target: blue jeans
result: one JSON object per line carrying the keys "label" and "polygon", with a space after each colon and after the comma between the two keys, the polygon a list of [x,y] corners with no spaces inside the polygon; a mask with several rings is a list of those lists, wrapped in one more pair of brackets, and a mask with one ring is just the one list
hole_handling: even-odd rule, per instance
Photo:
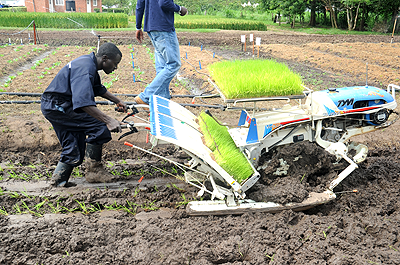
{"label": "blue jeans", "polygon": [[154,47],[155,58],[156,76],[153,80],[145,89],[139,96],[145,103],[149,103],[150,99],[153,94],[158,95],[165,98],[170,99],[169,85],[174,76],[175,76],[181,67],[181,63],[178,39],[175,31],[171,32],[166,32],[152,31],[148,33]]}

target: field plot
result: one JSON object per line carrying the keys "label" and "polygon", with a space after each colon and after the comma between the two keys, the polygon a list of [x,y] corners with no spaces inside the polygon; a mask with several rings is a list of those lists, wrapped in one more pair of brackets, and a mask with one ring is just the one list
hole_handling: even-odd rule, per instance
{"label": "field plot", "polygon": [[396,43],[392,44],[388,43],[345,43],[337,44],[312,42],[301,46],[281,44],[270,44],[262,45],[262,50],[266,53],[275,58],[280,58],[305,64],[321,69],[329,73],[339,73],[343,75],[351,76],[361,83],[365,83],[366,78],[368,73],[368,83],[382,87],[391,83],[398,83],[400,79],[399,75],[400,69],[397,62],[399,58],[400,44]]}
{"label": "field plot", "polygon": [[[0,140],[0,264],[195,264],[199,265],[226,264],[400,264],[400,228],[399,123],[380,131],[354,138],[370,147],[368,159],[337,188],[338,198],[332,202],[304,212],[285,211],[277,214],[251,213],[240,215],[188,217],[184,209],[189,200],[197,199],[197,191],[176,178],[182,176],[180,169],[157,158],[123,145],[124,140],[149,149],[144,131],[118,141],[119,134],[113,135],[113,140],[105,146],[103,160],[109,171],[115,175],[119,182],[106,184],[90,185],[84,180],[85,164],[74,170],[72,180],[78,184],[75,188],[50,189],[47,185],[59,157],[61,150],[52,127],[41,114],[39,104],[4,104],[13,101],[32,101],[40,98],[2,94],[0,100]],[[286,63],[290,69],[301,75],[306,86],[316,90],[337,87],[365,84],[365,62],[368,62],[369,84],[384,88],[390,83],[397,83],[400,76],[397,65],[399,44],[383,44],[368,36],[342,36],[334,41],[331,36],[287,35],[264,33],[260,57]],[[87,33],[49,32],[48,45],[12,45],[0,49],[0,53],[9,60],[19,59],[12,68],[3,68],[7,62],[3,61],[0,88],[3,92],[42,93],[60,68],[72,59],[95,50],[96,38],[89,39]],[[238,43],[232,39],[241,32],[222,31],[218,34],[180,33],[182,68],[170,87],[173,95],[199,94],[204,91],[214,94],[213,87],[208,84],[208,65],[223,59],[252,59],[251,51],[242,52]],[[331,177],[341,171],[342,164],[332,164],[331,157],[315,145],[304,143],[275,150],[270,154],[271,164],[262,173],[271,177],[280,165],[281,159],[289,165],[288,174],[268,179],[271,186],[285,184],[293,190],[301,184],[323,190]],[[111,92],[121,94],[138,94],[155,76],[152,48],[148,41],[144,46],[132,41],[132,33],[112,32],[109,36],[128,36],[120,39],[113,37],[123,53],[123,58],[117,70],[109,76],[101,74],[103,82]],[[154,149],[157,154],[183,162],[188,158],[183,152],[171,145]],[[220,121],[236,123],[240,113],[210,110]],[[120,121],[125,114],[116,113],[113,106],[99,105],[100,109]],[[195,99],[198,104],[221,103],[221,99]],[[190,103],[192,99],[174,97],[175,102]],[[190,108],[196,115],[205,108]],[[131,96],[122,96],[125,101],[133,101]],[[258,199],[256,189],[251,198]],[[33,57],[24,57],[29,51]],[[44,33],[40,40],[47,41]],[[290,194],[286,189],[281,194]]]}

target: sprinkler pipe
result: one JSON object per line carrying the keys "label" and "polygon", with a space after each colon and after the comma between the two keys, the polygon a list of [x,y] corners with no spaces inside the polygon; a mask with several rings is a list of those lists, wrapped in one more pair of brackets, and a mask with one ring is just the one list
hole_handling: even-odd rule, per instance
{"label": "sprinkler pipe", "polygon": [[249,40],[251,44],[252,43],[253,48],[252,51],[254,56],[254,41],[253,34],[250,34]]}
{"label": "sprinkler pipe", "polygon": [[132,61],[132,66],[134,70],[134,61]]}
{"label": "sprinkler pipe", "polygon": [[[39,97],[43,94],[41,93],[25,93],[19,92],[21,93],[15,92],[0,92],[0,95],[9,95],[20,96],[35,97]],[[171,95],[171,97],[178,98],[186,98],[199,97],[199,95]],[[117,94],[116,92],[115,96],[135,97],[139,94]],[[213,96],[213,94],[208,94],[206,95],[202,95],[200,96],[207,97]],[[215,97],[217,97],[216,95]]]}
{"label": "sprinkler pipe", "polygon": [[202,69],[201,65],[201,61],[199,59],[199,69],[201,70]]}
{"label": "sprinkler pipe", "polygon": [[135,80],[135,74],[133,72],[133,82],[137,82]]}
{"label": "sprinkler pipe", "polygon": [[98,39],[97,52],[98,52],[100,44],[100,40],[101,36],[99,35],[97,35]]}
{"label": "sprinkler pipe", "polygon": [[[226,106],[218,104],[219,105],[211,105],[199,104],[195,104],[177,103],[181,105],[181,106],[188,107],[199,107],[212,108],[224,110],[226,109]],[[29,101],[0,101],[0,104],[39,104],[42,102],[39,100],[33,100]],[[114,105],[116,104],[110,101],[96,101],[96,104],[99,105]],[[135,102],[125,102],[126,105],[137,105],[137,103]]]}

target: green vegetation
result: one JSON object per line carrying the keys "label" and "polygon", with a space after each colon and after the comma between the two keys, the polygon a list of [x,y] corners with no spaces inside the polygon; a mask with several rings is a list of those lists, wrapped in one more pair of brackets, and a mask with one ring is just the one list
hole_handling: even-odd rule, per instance
{"label": "green vegetation", "polygon": [[221,125],[211,116],[204,112],[201,112],[199,116],[199,122],[200,128],[203,134],[206,145],[208,146],[213,153],[216,162],[229,174],[237,181],[241,183],[253,174],[253,170],[249,162],[241,151],[236,146],[228,131],[227,127]]}
{"label": "green vegetation", "polygon": [[128,16],[125,14],[103,13],[46,13],[20,12],[16,13],[12,12],[0,12],[0,24],[4,27],[25,27],[35,20],[35,23],[38,28],[62,28],[66,29],[77,28],[124,28],[128,27]]}
{"label": "green vegetation", "polygon": [[213,29],[236,30],[248,30],[267,31],[267,25],[261,21],[247,20],[231,18],[211,17],[213,16],[190,15],[192,16],[175,16],[175,28],[195,29],[199,28],[206,29]]}
{"label": "green vegetation", "polygon": [[292,95],[301,94],[303,90],[301,77],[297,74],[293,73],[286,65],[272,60],[248,60],[244,61],[224,61],[215,63],[209,66],[210,72],[212,77],[215,81],[224,95],[229,99],[244,98],[249,98],[265,96]]}

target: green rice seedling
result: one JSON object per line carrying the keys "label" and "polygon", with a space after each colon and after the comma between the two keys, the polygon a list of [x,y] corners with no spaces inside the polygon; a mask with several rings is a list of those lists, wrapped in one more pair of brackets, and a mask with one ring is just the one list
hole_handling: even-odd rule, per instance
{"label": "green rice seedling", "polygon": [[23,213],[19,205],[17,204],[16,203],[13,207],[15,211],[16,214],[22,214]]}
{"label": "green rice seedling", "polygon": [[291,71],[285,64],[270,60],[246,60],[240,61],[223,61],[215,63],[209,66],[209,69],[212,77],[226,98],[231,99],[260,97],[273,96],[296,95],[301,94],[303,90],[301,76]]}
{"label": "green rice seedling", "polygon": [[188,200],[184,194],[185,193],[181,193],[181,198],[182,196],[183,201],[179,202],[176,202],[176,208],[179,208],[181,206],[186,205],[191,201],[189,200]]}
{"label": "green rice seedling", "polygon": [[41,202],[35,205],[34,208],[38,211],[42,208],[44,204],[48,202],[48,199],[47,198],[43,198],[45,199]]}
{"label": "green rice seedling", "polygon": [[8,213],[3,206],[2,210],[0,207],[0,215],[8,215]]}
{"label": "green rice seedling", "polygon": [[134,193],[133,197],[136,197],[140,191],[140,188],[138,187],[136,187]]}
{"label": "green rice seedling", "polygon": [[110,172],[110,173],[115,176],[120,176],[120,172],[115,169]]}
{"label": "green rice seedling", "polygon": [[60,203],[58,200],[56,206],[53,205],[53,203],[49,202],[48,205],[53,213],[56,214],[62,212],[62,206],[61,208]]}
{"label": "green rice seedling", "polygon": [[22,207],[28,210],[23,213],[27,213],[32,214],[39,217],[43,217],[41,216],[43,215],[30,209],[28,205],[27,205],[25,201],[22,201]]}
{"label": "green rice seedling", "polygon": [[127,200],[126,201],[128,205],[128,207],[125,207],[123,210],[129,213],[134,215],[135,214],[136,214],[137,209],[138,205],[135,203],[131,202]]}
{"label": "green rice seedling", "polygon": [[84,176],[82,174],[78,167],[75,167],[73,170],[73,176],[76,178],[80,178]]}
{"label": "green rice seedling", "polygon": [[143,203],[140,207],[145,210],[151,211],[155,211],[159,209],[159,207],[155,206],[155,204],[156,200],[147,202]]}
{"label": "green rice seedling", "polygon": [[267,256],[271,261],[272,262],[275,254],[274,254],[271,256],[270,256],[266,254],[266,258]]}
{"label": "green rice seedling", "polygon": [[203,133],[205,144],[213,153],[215,161],[229,174],[237,181],[241,183],[254,173],[254,172],[249,162],[244,155],[235,144],[228,131],[228,128],[219,124],[213,117],[203,112],[199,116],[199,123],[202,134]]}

